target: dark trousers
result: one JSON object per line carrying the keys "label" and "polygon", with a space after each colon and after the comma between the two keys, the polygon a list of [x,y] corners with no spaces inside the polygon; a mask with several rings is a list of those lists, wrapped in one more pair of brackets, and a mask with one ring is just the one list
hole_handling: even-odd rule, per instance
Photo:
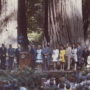
{"label": "dark trousers", "polygon": [[48,60],[46,59],[44,59],[44,70],[48,70],[49,66],[48,65]]}
{"label": "dark trousers", "polygon": [[14,57],[9,57],[8,64],[9,65],[8,68],[10,70],[14,69],[13,68]]}
{"label": "dark trousers", "polygon": [[31,69],[35,69],[36,63],[35,62],[36,56],[31,54],[31,65],[29,65],[33,68]]}
{"label": "dark trousers", "polygon": [[6,56],[1,56],[1,69],[5,69],[4,70],[6,69],[6,64],[5,66],[6,62]]}
{"label": "dark trousers", "polygon": [[19,68],[19,63],[20,57],[18,56],[16,57],[17,65]]}
{"label": "dark trousers", "polygon": [[50,60],[50,59],[51,58],[47,57],[45,58],[44,59],[44,70],[49,70]]}

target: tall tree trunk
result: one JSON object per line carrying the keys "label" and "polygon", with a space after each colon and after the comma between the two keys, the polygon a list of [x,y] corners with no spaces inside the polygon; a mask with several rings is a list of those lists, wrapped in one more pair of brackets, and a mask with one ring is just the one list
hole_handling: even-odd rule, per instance
{"label": "tall tree trunk", "polygon": [[83,23],[84,29],[84,36],[86,43],[86,44],[90,44],[90,0],[83,0],[83,10],[82,8],[83,12],[83,19],[84,25]]}
{"label": "tall tree trunk", "polygon": [[19,42],[23,48],[27,48],[28,44],[27,32],[27,28],[26,17],[26,7],[25,0],[18,0],[18,4],[19,2],[18,7],[18,36]]}
{"label": "tall tree trunk", "polygon": [[49,0],[48,11],[48,33],[50,37],[50,41],[51,45],[56,46],[62,44],[66,44],[68,42],[72,43],[75,42],[79,42],[83,43],[84,37],[83,32],[83,28],[82,13],[82,0]]}
{"label": "tall tree trunk", "polygon": [[0,1],[0,15],[1,13],[1,0]]}
{"label": "tall tree trunk", "polygon": [[1,37],[0,44],[4,43],[5,45],[6,43],[7,48],[10,43],[11,45],[12,43],[13,47],[17,47],[17,13],[18,5],[17,7],[18,3],[18,0],[0,0],[0,13],[1,11],[0,18],[0,39]]}
{"label": "tall tree trunk", "polygon": [[45,26],[44,30],[44,34],[46,38],[46,40],[47,41],[43,40],[48,43],[49,41],[50,43],[50,39],[48,33],[48,6],[49,0],[45,0],[44,4],[45,8],[44,6],[45,10],[45,21],[44,28]]}

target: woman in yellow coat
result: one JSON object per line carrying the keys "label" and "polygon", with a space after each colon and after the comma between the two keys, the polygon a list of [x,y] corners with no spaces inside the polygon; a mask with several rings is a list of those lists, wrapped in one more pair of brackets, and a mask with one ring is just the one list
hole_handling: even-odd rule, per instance
{"label": "woman in yellow coat", "polygon": [[64,70],[65,62],[65,57],[66,51],[62,45],[60,52],[60,60],[61,70]]}

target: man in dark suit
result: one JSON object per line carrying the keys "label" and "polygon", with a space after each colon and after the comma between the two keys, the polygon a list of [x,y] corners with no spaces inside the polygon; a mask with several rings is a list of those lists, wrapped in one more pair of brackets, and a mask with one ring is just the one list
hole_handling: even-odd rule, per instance
{"label": "man in dark suit", "polygon": [[15,54],[16,59],[17,63],[18,68],[19,67],[20,57],[20,52],[22,51],[19,45],[17,49],[16,47]]}
{"label": "man in dark suit", "polygon": [[31,45],[30,54],[31,52],[32,63],[31,61],[32,65],[31,67],[34,69],[35,68],[35,64],[36,60],[35,62],[36,58],[36,47],[33,45]]}
{"label": "man in dark suit", "polygon": [[15,51],[13,47],[12,49],[12,45],[10,43],[8,50],[8,61],[9,67],[8,65],[9,70],[12,70],[13,68],[14,59],[15,55]]}
{"label": "man in dark suit", "polygon": [[1,69],[5,69],[4,70],[6,69],[6,64],[5,66],[6,62],[6,56],[7,50],[4,44],[2,44],[2,47],[0,49],[0,53],[1,65]]}

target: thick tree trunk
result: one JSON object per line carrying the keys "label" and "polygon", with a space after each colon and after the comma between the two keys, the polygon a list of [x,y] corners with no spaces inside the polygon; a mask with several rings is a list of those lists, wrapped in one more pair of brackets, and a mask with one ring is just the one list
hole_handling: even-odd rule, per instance
{"label": "thick tree trunk", "polygon": [[45,8],[45,21],[44,28],[45,26],[44,30],[44,34],[46,38],[46,41],[44,39],[45,43],[47,41],[47,43],[51,41],[50,40],[48,33],[48,8],[49,0],[45,0],[44,4]]}
{"label": "thick tree trunk", "polygon": [[1,0],[0,1],[0,15],[1,13]]}
{"label": "thick tree trunk", "polygon": [[19,2],[18,7],[18,33],[19,45],[20,43],[23,48],[27,48],[28,44],[27,30],[26,16],[26,9],[25,0],[18,0],[18,4]]}
{"label": "thick tree trunk", "polygon": [[83,0],[83,19],[84,25],[83,23],[84,27],[84,37],[87,45],[90,44],[90,0]]}
{"label": "thick tree trunk", "polygon": [[18,6],[18,1],[16,0],[0,0],[0,13],[1,11],[0,18],[0,44],[4,43],[4,45],[5,43],[7,47],[10,43],[11,44],[13,45],[13,47],[17,47],[17,11],[18,7],[17,4]]}
{"label": "thick tree trunk", "polygon": [[48,11],[48,33],[50,37],[50,42],[52,46],[60,45],[61,44],[65,44],[69,42],[71,43],[75,42],[79,42],[83,43],[84,39],[83,27],[82,14],[82,0],[49,0]]}

